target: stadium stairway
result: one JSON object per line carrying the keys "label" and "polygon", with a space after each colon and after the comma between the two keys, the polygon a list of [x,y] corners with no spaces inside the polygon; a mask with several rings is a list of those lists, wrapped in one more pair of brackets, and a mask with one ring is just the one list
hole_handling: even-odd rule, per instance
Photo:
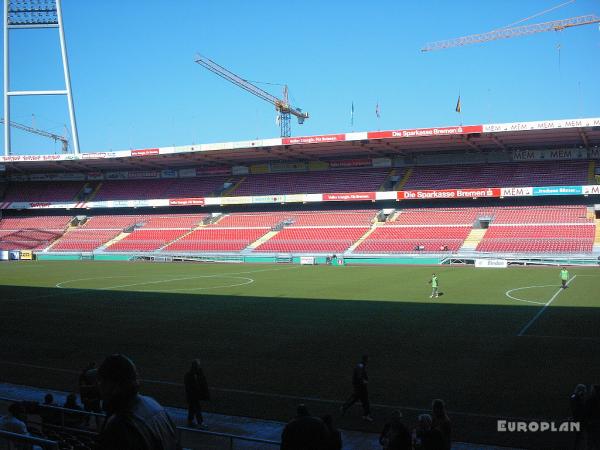
{"label": "stadium stairway", "polygon": [[66,235],[71,231],[72,231],[78,228],[78,226],[75,226],[70,223],[69,225],[62,235],[54,240],[49,246],[44,249],[43,248],[43,252],[47,252],[52,251],[52,247],[53,247]]}
{"label": "stadium stairway", "polygon": [[482,241],[487,230],[488,229],[472,229],[471,231],[463,243],[459,250],[462,251],[475,251],[480,242]]}
{"label": "stadium stairway", "polygon": [[252,251],[279,233],[282,230],[271,230],[249,245],[241,252],[244,253],[248,253]]}
{"label": "stadium stairway", "polygon": [[99,182],[92,191],[89,195],[85,200],[86,201],[91,201],[94,199],[101,188],[103,183],[101,182]]}
{"label": "stadium stairway", "polygon": [[385,191],[389,190],[387,188],[390,183],[394,184],[396,184],[391,181],[392,179],[397,173],[396,169],[392,169],[388,174],[385,179],[381,184],[378,189],[378,191]]}
{"label": "stadium stairway", "polygon": [[588,172],[588,180],[589,184],[596,184],[596,179],[595,170],[596,164],[594,160],[589,161]]}
{"label": "stadium stairway", "polygon": [[394,186],[393,190],[402,190],[402,189],[408,181],[410,178],[413,172],[413,167],[410,167],[405,173],[401,180]]}
{"label": "stadium stairway", "polygon": [[373,223],[370,229],[364,234],[354,243],[343,253],[346,253],[344,254],[353,252],[357,247],[375,231],[379,225],[379,222],[374,222],[376,223]]}
{"label": "stadium stairway", "polygon": [[[204,421],[209,432],[225,433],[248,438],[263,439],[273,441],[280,441],[285,423],[273,420],[268,420],[212,413],[203,411]],[[58,391],[5,383],[0,383],[0,397],[18,399],[22,401],[42,402],[45,394],[51,393],[56,403],[63,405],[66,399],[67,392]],[[379,433],[341,429],[344,450],[356,450],[377,449],[381,448],[379,441]],[[191,430],[182,433],[181,437],[184,450],[191,448],[208,448],[205,440],[201,443],[203,435],[195,433]],[[452,450],[519,450],[519,449],[487,445],[452,442]],[[166,406],[166,410],[178,427],[185,427],[187,420],[187,409]],[[229,442],[223,442],[224,446],[220,446],[213,440],[210,448],[214,450],[223,450],[231,448]],[[250,442],[245,442],[243,448],[257,449]],[[264,449],[277,447],[263,445]],[[74,371],[73,376],[77,376],[78,372]]]}
{"label": "stadium stairway", "polygon": [[593,248],[593,253],[600,253],[600,219],[595,219],[595,234]]}
{"label": "stadium stairway", "polygon": [[395,222],[402,212],[401,210],[398,210],[394,212],[394,213],[389,216],[386,222]]}
{"label": "stadium stairway", "polygon": [[221,192],[220,196],[227,196],[235,191],[246,179],[246,177],[240,177],[236,182],[235,178],[227,180],[233,182],[233,185],[227,189]]}
{"label": "stadium stairway", "polygon": [[202,221],[198,226],[190,230],[186,233],[169,242],[157,249],[157,251],[161,251],[168,246],[184,238],[193,232],[199,229],[205,228],[206,226]]}
{"label": "stadium stairway", "polygon": [[114,238],[105,243],[96,249],[96,250],[100,251],[104,251],[106,248],[123,239],[131,234],[130,232],[122,232]]}

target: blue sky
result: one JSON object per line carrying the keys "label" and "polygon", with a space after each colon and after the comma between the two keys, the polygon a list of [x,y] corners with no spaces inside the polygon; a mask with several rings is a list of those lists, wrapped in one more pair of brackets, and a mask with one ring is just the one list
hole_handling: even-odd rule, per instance
{"label": "blue sky", "polygon": [[[278,137],[274,107],[220,78],[192,61],[198,51],[244,78],[266,82],[289,84],[291,102],[312,115],[302,127],[292,122],[292,135],[314,135],[355,131],[488,123],[600,116],[600,31],[597,25],[578,26],[560,33],[551,32],[428,53],[419,50],[427,42],[494,30],[554,6],[561,1],[531,0],[382,1],[340,1],[154,0],[106,0],[99,2],[63,0],[64,19],[81,151],[100,151]],[[20,31],[11,31],[11,89],[50,89],[63,87],[58,34],[53,30]],[[64,97],[37,97],[12,100],[12,120],[61,134],[69,120]],[[13,154],[60,152],[60,144],[13,130]],[[600,12],[600,1],[578,0],[572,4],[535,19],[531,23]],[[454,110],[459,90],[462,103],[461,117]],[[281,87],[260,85],[279,96]],[[354,127],[350,123],[351,102],[355,107]],[[379,103],[382,116],[378,120],[374,108]]]}

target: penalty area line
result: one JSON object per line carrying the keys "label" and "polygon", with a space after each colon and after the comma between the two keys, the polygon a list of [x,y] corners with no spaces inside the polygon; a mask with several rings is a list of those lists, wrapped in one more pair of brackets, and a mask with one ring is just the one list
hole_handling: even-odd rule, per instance
{"label": "penalty area line", "polygon": [[[561,286],[558,291],[548,300],[541,309],[519,332],[517,336],[523,336],[527,331],[545,311],[558,296],[564,289]],[[576,274],[565,283],[567,287],[577,276]]]}

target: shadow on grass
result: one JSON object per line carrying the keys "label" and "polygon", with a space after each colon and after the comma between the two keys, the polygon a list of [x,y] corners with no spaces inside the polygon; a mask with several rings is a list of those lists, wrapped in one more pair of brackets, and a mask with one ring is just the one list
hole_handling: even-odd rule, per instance
{"label": "shadow on grass", "polygon": [[[73,391],[77,389],[77,373],[90,360],[101,361],[108,353],[121,352],[129,355],[137,362],[143,382],[143,391],[160,399],[165,405],[184,406],[182,379],[191,359],[201,357],[214,395],[207,410],[226,414],[285,420],[293,415],[296,403],[307,403],[315,414],[333,413],[340,427],[378,432],[394,407],[403,409],[407,425],[414,426],[418,412],[428,412],[432,398],[444,398],[452,415],[454,439],[530,448],[568,448],[573,437],[565,433],[497,433],[496,420],[511,417],[540,418],[561,422],[570,415],[568,397],[576,383],[597,383],[600,369],[599,329],[600,308],[548,308],[522,338],[516,335],[540,310],[540,306],[450,305],[439,302],[417,303],[297,299],[109,291],[1,286],[0,381]],[[370,355],[370,392],[376,424],[363,424],[359,405],[342,419],[335,413],[351,391],[351,369],[364,352]]]}

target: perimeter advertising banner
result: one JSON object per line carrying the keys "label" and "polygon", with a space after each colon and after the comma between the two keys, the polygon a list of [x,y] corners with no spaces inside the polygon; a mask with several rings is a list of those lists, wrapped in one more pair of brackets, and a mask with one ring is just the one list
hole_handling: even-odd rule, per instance
{"label": "perimeter advertising banner", "polygon": [[150,156],[159,155],[160,151],[159,148],[150,148],[148,149],[141,149],[131,150],[131,156],[140,157]]}
{"label": "perimeter advertising banner", "polygon": [[346,140],[346,134],[336,134],[332,135],[309,136],[303,137],[296,137],[282,138],[282,145],[301,144],[313,144],[317,143],[338,142]]}
{"label": "perimeter advertising banner", "polygon": [[397,196],[397,200],[433,199],[444,199],[467,198],[496,197],[501,197],[501,188],[481,188],[479,189],[455,189],[433,190],[422,190],[398,191]]}
{"label": "perimeter advertising banner", "polygon": [[450,127],[428,128],[424,128],[401,130],[378,131],[374,132],[368,132],[367,135],[368,139],[404,138],[415,137],[427,137],[449,135],[457,135],[477,133],[483,133],[483,125],[472,125],[470,126],[458,126]]}
{"label": "perimeter advertising banner", "polygon": [[376,192],[355,192],[353,193],[326,193],[322,194],[322,201],[363,201],[370,200],[374,201],[376,198]]}
{"label": "perimeter advertising banner", "polygon": [[168,202],[169,206],[202,206],[206,203],[205,202],[204,198],[179,198],[175,199],[169,199]]}
{"label": "perimeter advertising banner", "polygon": [[583,195],[583,186],[546,186],[544,187],[533,187],[533,196],[543,196],[566,195]]}

